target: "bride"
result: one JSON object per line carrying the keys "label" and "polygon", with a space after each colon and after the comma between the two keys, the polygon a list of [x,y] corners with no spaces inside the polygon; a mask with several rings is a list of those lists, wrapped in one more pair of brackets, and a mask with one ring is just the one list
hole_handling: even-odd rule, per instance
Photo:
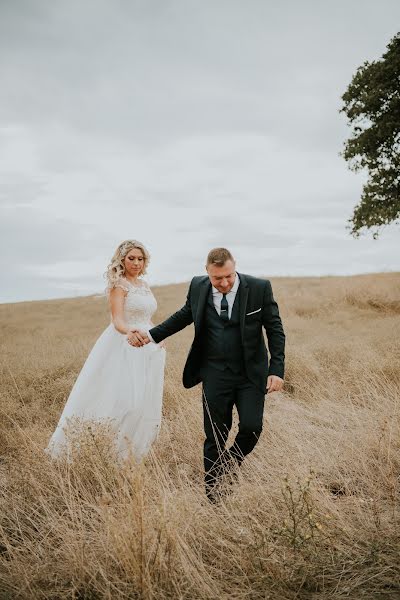
{"label": "bride", "polygon": [[161,420],[165,351],[162,345],[150,343],[142,347],[135,347],[129,344],[132,328],[147,329],[152,326],[151,318],[157,308],[157,302],[148,285],[142,278],[149,263],[149,254],[143,244],[135,240],[126,240],[119,245],[107,269],[108,293],[111,312],[111,322],[95,343],[73,387],[56,428],[45,451],[55,458],[68,448],[66,429],[69,420],[76,418],[80,421],[109,421],[116,433],[118,455],[125,459],[131,452],[139,459],[146,454],[157,435]]}

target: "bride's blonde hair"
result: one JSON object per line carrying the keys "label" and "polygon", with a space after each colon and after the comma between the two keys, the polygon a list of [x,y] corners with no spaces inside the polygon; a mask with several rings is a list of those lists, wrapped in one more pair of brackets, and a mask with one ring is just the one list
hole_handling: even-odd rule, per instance
{"label": "bride's blonde hair", "polygon": [[148,265],[150,260],[150,254],[144,245],[140,242],[136,240],[125,240],[119,244],[113,256],[105,274],[108,290],[112,289],[119,279],[125,275],[124,259],[131,250],[135,248],[141,250],[144,259],[143,264],[143,268],[139,276],[146,275]]}

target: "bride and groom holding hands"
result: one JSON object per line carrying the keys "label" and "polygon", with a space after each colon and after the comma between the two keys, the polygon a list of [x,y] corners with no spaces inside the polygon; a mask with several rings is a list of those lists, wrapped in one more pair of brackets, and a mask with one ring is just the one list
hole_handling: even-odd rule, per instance
{"label": "bride and groom holding hands", "polygon": [[[156,327],[150,320],[157,308],[157,303],[147,283],[143,279],[150,256],[142,243],[130,239],[119,245],[107,270],[108,288],[111,312],[111,323],[97,341],[75,383],[47,450],[54,457],[67,448],[66,427],[70,418],[102,420],[110,419],[116,431],[116,441],[121,457],[133,453],[138,458],[144,456],[157,436],[161,418],[165,350],[163,340],[194,322],[194,338],[183,372],[183,384],[187,389],[201,383],[205,438],[204,447],[205,487],[207,496],[212,502],[217,498],[219,485],[224,474],[235,470],[256,445],[262,430],[265,393],[282,390],[283,385],[285,336],[270,281],[236,272],[234,258],[226,248],[215,248],[209,252],[206,263],[207,275],[192,278],[184,306]],[[239,428],[234,443],[228,450],[225,446],[232,423],[232,412],[235,405],[239,416]],[[263,329],[267,335],[269,355],[264,341]]]}

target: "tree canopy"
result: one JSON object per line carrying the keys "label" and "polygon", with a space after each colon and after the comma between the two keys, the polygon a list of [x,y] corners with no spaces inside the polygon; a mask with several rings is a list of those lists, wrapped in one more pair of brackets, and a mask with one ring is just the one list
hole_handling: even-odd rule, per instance
{"label": "tree canopy", "polygon": [[400,31],[389,43],[386,51],[380,60],[365,63],[358,68],[342,98],[344,104],[340,111],[345,113],[352,129],[352,134],[345,144],[343,155],[351,170],[356,171],[367,169],[368,179],[363,189],[360,201],[356,206],[352,217],[349,221],[352,233],[356,238],[364,228],[373,230],[376,238],[379,228],[392,222],[398,222],[400,215]]}

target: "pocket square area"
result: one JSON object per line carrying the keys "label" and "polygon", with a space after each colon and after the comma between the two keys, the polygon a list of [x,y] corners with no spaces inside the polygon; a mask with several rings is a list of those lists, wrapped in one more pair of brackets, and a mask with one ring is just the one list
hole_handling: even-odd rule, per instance
{"label": "pocket square area", "polygon": [[261,311],[261,308],[258,309],[253,311],[246,314],[246,316],[248,316],[252,315]]}

